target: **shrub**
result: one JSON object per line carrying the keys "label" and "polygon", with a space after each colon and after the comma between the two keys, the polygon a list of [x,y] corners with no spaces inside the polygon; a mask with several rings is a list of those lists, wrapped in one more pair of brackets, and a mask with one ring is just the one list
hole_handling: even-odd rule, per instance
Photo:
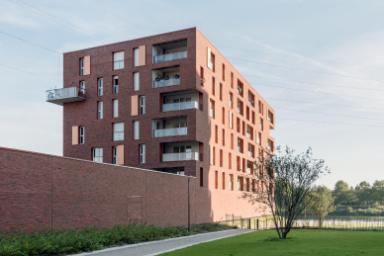
{"label": "shrub", "polygon": [[217,224],[204,224],[192,225],[190,233],[186,227],[159,227],[134,224],[126,226],[118,226],[111,228],[88,228],[80,230],[57,231],[35,234],[24,234],[0,235],[0,256],[55,255],[61,255],[102,249],[108,246],[112,246],[157,240],[166,238],[183,236],[191,234],[221,230],[231,228],[228,226]]}

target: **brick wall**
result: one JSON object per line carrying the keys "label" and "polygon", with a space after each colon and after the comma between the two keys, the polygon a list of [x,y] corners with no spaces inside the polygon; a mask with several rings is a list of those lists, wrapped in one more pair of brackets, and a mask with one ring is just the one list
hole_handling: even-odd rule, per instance
{"label": "brick wall", "polygon": [[[0,232],[22,231],[29,232],[64,229],[79,228],[88,226],[107,227],[135,222],[164,226],[169,225],[186,225],[188,213],[188,177],[156,172],[137,168],[117,166],[106,164],[99,164],[88,161],[55,156],[4,148],[0,148]],[[190,177],[190,185],[191,219],[192,223],[199,223],[212,221],[210,191],[206,188],[200,188],[196,178]]]}

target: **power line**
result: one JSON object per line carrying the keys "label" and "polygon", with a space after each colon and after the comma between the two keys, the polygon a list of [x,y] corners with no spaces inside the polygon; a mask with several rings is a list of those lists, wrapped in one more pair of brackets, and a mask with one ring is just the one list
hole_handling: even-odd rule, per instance
{"label": "power line", "polygon": [[41,9],[23,1],[12,0],[8,0],[8,1],[31,9],[37,13],[45,15],[51,18],[51,20],[55,23],[59,25],[64,25],[71,28],[73,30],[77,32],[82,31],[82,29],[71,22],[68,21],[58,16],[54,15],[51,13]]}
{"label": "power line", "polygon": [[[305,72],[309,71],[318,73],[319,71],[325,73],[331,74],[332,75],[345,77],[357,80],[364,81],[376,82],[380,83],[384,83],[384,81],[383,80],[369,79],[358,77],[353,76],[344,74],[338,73],[333,72],[324,70],[313,70],[307,69],[309,70],[304,70]],[[255,63],[264,64],[272,66],[275,66],[284,68],[297,71],[297,70],[301,70],[291,66],[287,66],[279,64],[269,62],[265,61],[259,61],[242,57],[232,57],[230,58],[237,59],[243,61],[251,62]]]}
{"label": "power line", "polygon": [[0,30],[0,34],[2,34],[9,37],[30,45],[36,47],[40,48],[41,49],[57,55],[59,55],[63,54],[55,50],[45,46],[31,41],[16,35],[3,31]]}

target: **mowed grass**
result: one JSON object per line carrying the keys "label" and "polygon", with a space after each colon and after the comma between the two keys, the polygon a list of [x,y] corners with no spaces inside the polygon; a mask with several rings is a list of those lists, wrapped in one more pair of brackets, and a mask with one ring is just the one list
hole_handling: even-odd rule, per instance
{"label": "mowed grass", "polygon": [[357,256],[362,255],[377,256],[384,255],[384,232],[364,231],[340,231],[318,230],[295,230],[290,232],[290,238],[286,240],[277,240],[275,231],[262,231],[256,232],[197,245],[173,252],[162,254],[164,256],[238,256],[302,256]]}

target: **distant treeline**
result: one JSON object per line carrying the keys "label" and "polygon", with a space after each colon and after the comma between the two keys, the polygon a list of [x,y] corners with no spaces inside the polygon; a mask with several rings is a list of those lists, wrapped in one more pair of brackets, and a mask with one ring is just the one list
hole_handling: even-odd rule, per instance
{"label": "distant treeline", "polygon": [[356,187],[349,186],[347,182],[341,180],[336,183],[334,188],[332,191],[332,195],[334,200],[334,204],[333,211],[330,212],[330,215],[343,215],[376,216],[384,214],[384,180],[378,180],[371,184],[365,181],[361,182]]}

